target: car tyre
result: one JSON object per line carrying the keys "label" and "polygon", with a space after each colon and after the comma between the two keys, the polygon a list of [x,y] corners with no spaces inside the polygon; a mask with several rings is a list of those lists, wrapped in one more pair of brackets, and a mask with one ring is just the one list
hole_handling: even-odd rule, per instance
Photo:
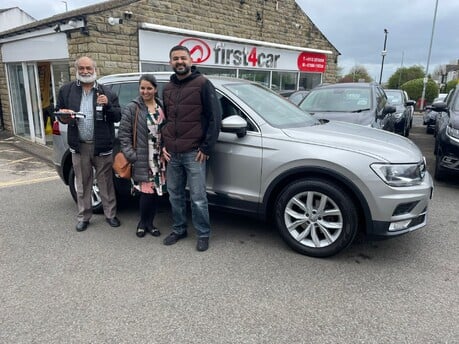
{"label": "car tyre", "polygon": [[354,202],[341,187],[329,181],[311,178],[295,181],[285,187],[278,198],[276,205],[276,224],[284,241],[294,250],[306,255],[316,257],[326,257],[334,255],[346,248],[355,239],[358,229],[357,211]]}
{"label": "car tyre", "polygon": [[404,135],[402,136],[406,137],[409,137],[410,129],[409,124],[405,129]]}
{"label": "car tyre", "polygon": [[[91,199],[93,212],[94,213],[98,214],[103,213],[103,208],[102,203],[99,192],[99,188],[97,184],[97,181],[94,177],[94,180],[92,190],[92,195]],[[77,192],[75,180],[75,175],[74,171],[73,166],[70,168],[69,177],[69,187],[71,195],[75,202],[77,202]]]}
{"label": "car tyre", "polygon": [[442,167],[440,163],[442,159],[442,155],[439,147],[437,147],[436,150],[435,161],[435,165],[434,176],[435,180],[440,181],[444,180],[445,176],[445,172],[443,167]]}

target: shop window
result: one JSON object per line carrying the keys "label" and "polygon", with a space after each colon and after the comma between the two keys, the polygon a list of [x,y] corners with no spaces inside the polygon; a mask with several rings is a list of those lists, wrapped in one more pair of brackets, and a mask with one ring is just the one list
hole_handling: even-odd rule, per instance
{"label": "shop window", "polygon": [[268,71],[250,70],[246,70],[240,69],[239,72],[239,78],[240,78],[261,83],[267,87],[269,87],[270,83],[270,72]]}
{"label": "shop window", "polygon": [[320,73],[300,73],[299,84],[299,89],[309,90],[320,84],[322,81],[322,74]]}
{"label": "shop window", "polygon": [[277,87],[279,91],[289,91],[289,90],[293,91],[297,89],[297,81],[298,73],[296,72],[281,72],[273,71],[271,84],[276,86]]}

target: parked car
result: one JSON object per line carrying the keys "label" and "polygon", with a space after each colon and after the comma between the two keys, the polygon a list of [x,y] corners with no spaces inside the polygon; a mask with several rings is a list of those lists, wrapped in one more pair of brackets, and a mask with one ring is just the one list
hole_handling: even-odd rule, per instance
{"label": "parked car", "polygon": [[287,98],[288,100],[297,105],[302,101],[309,92],[309,90],[299,90],[290,94]]}
{"label": "parked car", "polygon": [[444,101],[436,102],[432,103],[432,110],[438,113],[436,120],[437,131],[435,138],[435,146],[434,150],[436,162],[434,175],[435,179],[440,180],[444,179],[445,175],[449,173],[459,174],[459,85],[457,85],[448,95]]}
{"label": "parked car", "polygon": [[[410,130],[412,127],[414,114],[415,110],[416,103],[413,99],[413,104],[408,106],[410,110],[410,119],[411,117],[410,126]],[[406,91],[403,91],[405,95],[406,99],[410,99]]]}
{"label": "parked car", "polygon": [[396,111],[395,107],[388,104],[387,97],[384,91],[379,84],[373,83],[339,83],[337,84],[327,84],[318,86],[311,90],[309,94],[298,104],[300,108],[314,116],[315,118],[323,120],[338,120],[386,130],[394,132],[395,123],[390,115]]}
{"label": "parked car", "polygon": [[438,97],[433,100],[432,104],[425,107],[423,115],[423,124],[426,125],[426,133],[434,133],[436,136],[437,128],[436,122],[437,116],[440,114],[436,111],[434,111],[432,105],[436,103],[441,102],[446,102],[446,98],[448,94],[444,93],[440,93]]}
{"label": "parked car", "polygon": [[[360,230],[373,238],[389,238],[413,231],[426,225],[428,207],[433,188],[432,180],[426,169],[424,157],[418,147],[406,138],[380,130],[362,130],[361,126],[340,122],[323,123],[274,92],[259,84],[245,80],[208,76],[216,89],[222,108],[223,117],[221,132],[207,165],[207,188],[210,205],[226,208],[231,212],[251,214],[275,224],[281,236],[290,247],[303,254],[318,257],[331,256],[345,249]],[[66,142],[66,125],[59,123],[54,134],[54,163],[59,174],[74,196],[75,184],[73,170]],[[114,76],[99,80],[116,88],[117,84],[137,83],[139,74],[128,76]],[[94,185],[94,208],[100,207],[97,185]],[[168,75],[155,74],[161,87],[168,79]]]}
{"label": "parked car", "polygon": [[390,105],[394,106],[397,110],[392,114],[394,125],[394,132],[402,135],[408,138],[410,129],[412,125],[412,108],[415,104],[415,100],[409,100],[405,91],[397,89],[386,89],[385,91]]}

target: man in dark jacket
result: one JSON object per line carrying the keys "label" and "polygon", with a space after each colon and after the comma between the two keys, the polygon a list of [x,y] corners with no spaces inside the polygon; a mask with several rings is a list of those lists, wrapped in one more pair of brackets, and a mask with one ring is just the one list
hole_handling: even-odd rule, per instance
{"label": "man in dark jacket", "polygon": [[[111,92],[109,88],[104,87],[96,82],[97,77],[95,61],[88,57],[81,57],[75,61],[76,81],[63,85],[59,91],[56,107],[61,112],[66,112],[71,114],[67,129],[68,142],[72,156],[72,162],[76,181],[78,212],[76,230],[83,231],[87,229],[92,212],[93,167],[95,171],[95,175],[100,191],[100,195],[107,223],[114,228],[120,226],[120,222],[116,216],[116,199],[113,181],[112,167],[113,159],[112,152],[115,135],[113,123],[121,120],[121,111],[117,96]],[[74,114],[78,112],[84,114],[85,118],[76,118]]]}
{"label": "man in dark jacket", "polygon": [[175,72],[164,89],[163,94],[166,122],[161,132],[164,146],[163,152],[168,163],[167,170],[167,188],[172,209],[173,225],[173,231],[164,240],[164,245],[170,245],[187,236],[186,201],[185,189],[188,182],[190,195],[193,224],[198,233],[197,250],[202,251],[208,250],[210,230],[210,225],[206,187],[206,162],[210,156],[212,148],[217,140],[220,128],[221,118],[221,112],[219,102],[213,84],[193,67],[189,50],[183,46],[174,46],[170,52],[170,64]]}

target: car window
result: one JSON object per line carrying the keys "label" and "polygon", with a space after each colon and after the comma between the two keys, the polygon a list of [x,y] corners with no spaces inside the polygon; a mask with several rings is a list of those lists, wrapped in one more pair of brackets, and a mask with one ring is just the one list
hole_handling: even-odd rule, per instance
{"label": "car window", "polygon": [[139,94],[139,85],[137,81],[133,82],[125,83],[113,84],[112,86],[112,90],[118,95],[120,106],[123,107],[138,96]]}
{"label": "car window", "polygon": [[452,100],[453,102],[454,100],[454,104],[452,105],[452,109],[456,111],[459,111],[459,89],[457,89],[455,93],[456,94],[450,93],[447,97],[447,98]]}
{"label": "car window", "polygon": [[377,110],[379,113],[383,109],[387,102],[387,98],[384,91],[379,87],[375,87],[376,98],[376,102]]}
{"label": "car window", "polygon": [[280,96],[260,85],[253,83],[232,83],[223,86],[228,90],[239,98],[262,118],[273,127],[282,128],[287,128],[309,126],[320,123],[314,117],[298,108],[298,107],[286,99]]}
{"label": "car window", "polygon": [[222,113],[222,119],[224,119],[230,116],[236,115],[241,117],[245,119],[248,123],[247,130],[252,131],[257,131],[256,127],[248,116],[230,100],[226,97],[220,94],[218,94],[219,99],[220,101]]}
{"label": "car window", "polygon": [[[120,106],[123,107],[139,95],[139,83],[136,79],[135,81],[124,82],[120,83],[108,84],[106,85],[110,86],[113,92],[118,95]],[[162,96],[162,91],[164,86],[164,82],[158,82],[158,94],[161,99]]]}
{"label": "car window", "polygon": [[295,92],[289,96],[289,100],[293,103],[295,104],[299,104],[304,97],[308,94],[308,91],[297,91],[299,92]]}

